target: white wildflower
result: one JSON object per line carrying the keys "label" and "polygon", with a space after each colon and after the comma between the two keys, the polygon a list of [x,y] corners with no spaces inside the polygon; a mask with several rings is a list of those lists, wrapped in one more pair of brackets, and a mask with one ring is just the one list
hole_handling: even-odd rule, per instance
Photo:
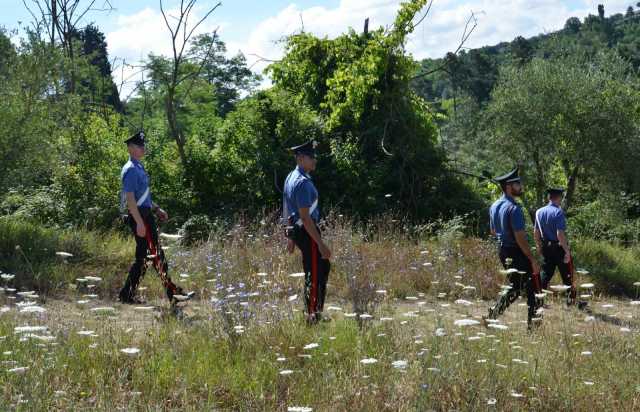
{"label": "white wildflower", "polygon": [[115,308],[111,307],[97,307],[90,310],[93,312],[102,313],[111,312],[115,312]]}
{"label": "white wildflower", "polygon": [[399,360],[392,362],[392,366],[397,369],[405,369],[408,365],[408,361],[404,360]]}
{"label": "white wildflower", "polygon": [[184,236],[177,234],[172,234],[164,233],[160,233],[159,236],[167,240],[175,241],[179,240]]}
{"label": "white wildflower", "polygon": [[13,332],[17,334],[22,333],[26,333],[39,332],[46,331],[48,327],[44,326],[23,326],[19,327],[15,327]]}
{"label": "white wildflower", "polygon": [[454,321],[454,325],[462,327],[463,326],[468,326],[479,325],[480,323],[479,321],[472,319],[462,319]]}
{"label": "white wildflower", "polygon": [[102,279],[101,277],[93,276],[87,276],[84,278],[88,281],[94,282],[98,282],[102,281]]}
{"label": "white wildflower", "polygon": [[42,307],[38,306],[29,306],[22,308],[20,311],[20,313],[42,313],[46,312],[46,309]]}
{"label": "white wildflower", "polygon": [[518,273],[518,270],[514,268],[510,268],[505,270],[503,269],[498,272],[502,273],[500,274],[507,275],[515,273]]}

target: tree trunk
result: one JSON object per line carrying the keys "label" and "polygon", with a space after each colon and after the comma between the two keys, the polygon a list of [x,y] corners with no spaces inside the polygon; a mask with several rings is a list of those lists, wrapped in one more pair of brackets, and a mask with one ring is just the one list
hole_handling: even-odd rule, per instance
{"label": "tree trunk", "polygon": [[185,172],[187,171],[188,167],[187,157],[185,151],[185,143],[183,137],[180,132],[177,120],[177,117],[175,105],[175,89],[169,88],[167,93],[165,105],[166,107],[166,114],[169,131],[170,134],[176,143],[181,161]]}
{"label": "tree trunk", "polygon": [[56,0],[51,0],[51,46],[53,47],[55,44],[55,37],[57,22],[58,17],[57,10],[57,5]]}
{"label": "tree trunk", "polygon": [[533,150],[533,158],[535,166],[536,178],[536,192],[535,207],[541,206],[544,202],[545,179],[544,178],[544,168],[541,161],[539,152],[537,150]]}
{"label": "tree trunk", "polygon": [[566,214],[572,204],[573,198],[575,192],[579,170],[579,166],[575,165],[568,179],[568,183],[566,195],[564,201],[564,208]]}

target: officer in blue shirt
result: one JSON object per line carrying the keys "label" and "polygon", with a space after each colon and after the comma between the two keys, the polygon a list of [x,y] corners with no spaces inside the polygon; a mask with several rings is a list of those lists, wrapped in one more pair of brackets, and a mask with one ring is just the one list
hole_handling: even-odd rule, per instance
{"label": "officer in blue shirt", "polygon": [[315,170],[317,162],[315,150],[316,142],[311,141],[291,149],[294,153],[297,165],[295,169],[289,173],[285,181],[283,197],[283,218],[287,224],[288,252],[292,254],[296,245],[302,253],[303,268],[305,275],[305,290],[304,297],[308,323],[313,324],[321,320],[329,273],[331,252],[321,238],[321,233],[318,225],[320,218],[320,212],[318,206],[318,192],[309,173]]}
{"label": "officer in blue shirt", "polygon": [[530,249],[525,232],[525,220],[522,208],[514,199],[523,194],[523,189],[517,168],[507,174],[494,179],[500,186],[503,192],[503,196],[493,203],[490,209],[490,226],[491,234],[497,238],[499,245],[499,257],[504,269],[516,269],[507,275],[512,287],[500,296],[496,304],[489,309],[489,319],[495,319],[505,311],[519,296],[522,290],[526,288],[528,309],[528,324],[530,329],[540,304],[534,295],[541,290],[539,279],[540,268]]}
{"label": "officer in blue shirt", "polygon": [[128,138],[126,142],[130,158],[121,170],[122,190],[122,201],[128,213],[127,221],[134,235],[136,242],[135,260],[130,269],[125,284],[119,294],[119,298],[122,303],[137,304],[142,302],[136,296],[137,288],[146,271],[148,258],[152,260],[153,265],[160,277],[166,290],[167,295],[172,304],[176,302],[177,297],[192,297],[193,293],[185,295],[180,287],[176,286],[168,275],[168,266],[162,249],[159,245],[157,228],[154,217],[154,212],[161,221],[167,220],[169,215],[152,201],[149,178],[140,160],[145,155],[145,134],[141,131]]}
{"label": "officer in blue shirt", "polygon": [[573,277],[572,262],[568,242],[566,235],[566,221],[564,213],[560,206],[563,199],[564,189],[558,188],[547,189],[549,199],[549,203],[536,211],[534,236],[538,250],[541,251],[543,257],[542,276],[542,288],[547,288],[555,272],[555,269],[558,268],[564,284],[573,287],[568,297],[567,304],[575,300],[575,287],[573,284]]}

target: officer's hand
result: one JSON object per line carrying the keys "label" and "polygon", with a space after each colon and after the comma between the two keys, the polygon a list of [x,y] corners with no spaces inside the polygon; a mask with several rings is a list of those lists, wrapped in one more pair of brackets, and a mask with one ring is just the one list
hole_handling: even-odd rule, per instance
{"label": "officer's hand", "polygon": [[569,264],[571,259],[571,258],[570,254],[566,253],[564,257],[563,261],[565,264]]}
{"label": "officer's hand", "polygon": [[329,260],[331,257],[331,252],[329,248],[326,245],[322,244],[320,245],[319,246],[319,250],[321,254],[322,258]]}
{"label": "officer's hand", "polygon": [[158,218],[162,221],[167,221],[168,219],[168,214],[163,209],[159,208],[158,207],[157,212]]}
{"label": "officer's hand", "polygon": [[146,235],[146,228],[144,224],[137,224],[136,229],[137,236],[140,237],[144,238]]}
{"label": "officer's hand", "polygon": [[295,245],[292,239],[287,239],[287,249],[288,253],[292,254],[293,253],[295,249]]}

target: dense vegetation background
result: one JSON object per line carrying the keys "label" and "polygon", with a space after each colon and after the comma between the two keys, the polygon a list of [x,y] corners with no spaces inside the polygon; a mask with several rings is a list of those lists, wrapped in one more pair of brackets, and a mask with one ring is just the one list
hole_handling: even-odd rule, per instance
{"label": "dense vegetation background", "polygon": [[318,38],[303,31],[285,39],[285,56],[265,70],[273,85],[264,91],[256,89],[261,79],[250,70],[243,55],[228,58],[224,41],[215,32],[191,38],[181,58],[149,55],[135,93],[124,100],[113,81],[105,37],[95,25],[69,28],[60,39],[47,34],[45,21],[15,45],[16,32],[0,32],[0,215],[25,218],[51,226],[81,226],[101,230],[117,227],[119,171],[127,156],[122,140],[140,127],[147,131],[149,146],[145,164],[152,178],[154,199],[172,214],[175,228],[192,219],[212,227],[241,217],[277,216],[282,182],[294,162],[285,148],[314,137],[322,144],[317,178],[324,211],[334,210],[359,219],[388,213],[418,224],[468,214],[474,231],[485,234],[486,207],[497,195],[493,186],[459,175],[457,171],[503,173],[515,164],[521,165],[528,189],[524,202],[530,212],[544,202],[543,189],[551,184],[569,187],[566,203],[573,235],[631,243],[640,237],[638,167],[640,12],[630,6],[626,14],[606,16],[604,6],[583,20],[569,18],[562,30],[528,39],[518,37],[509,43],[452,53],[440,59],[417,62],[405,51],[405,40],[417,24],[430,24],[420,18],[427,1],[414,0],[403,5],[392,27],[361,33],[351,30],[334,39]]}

